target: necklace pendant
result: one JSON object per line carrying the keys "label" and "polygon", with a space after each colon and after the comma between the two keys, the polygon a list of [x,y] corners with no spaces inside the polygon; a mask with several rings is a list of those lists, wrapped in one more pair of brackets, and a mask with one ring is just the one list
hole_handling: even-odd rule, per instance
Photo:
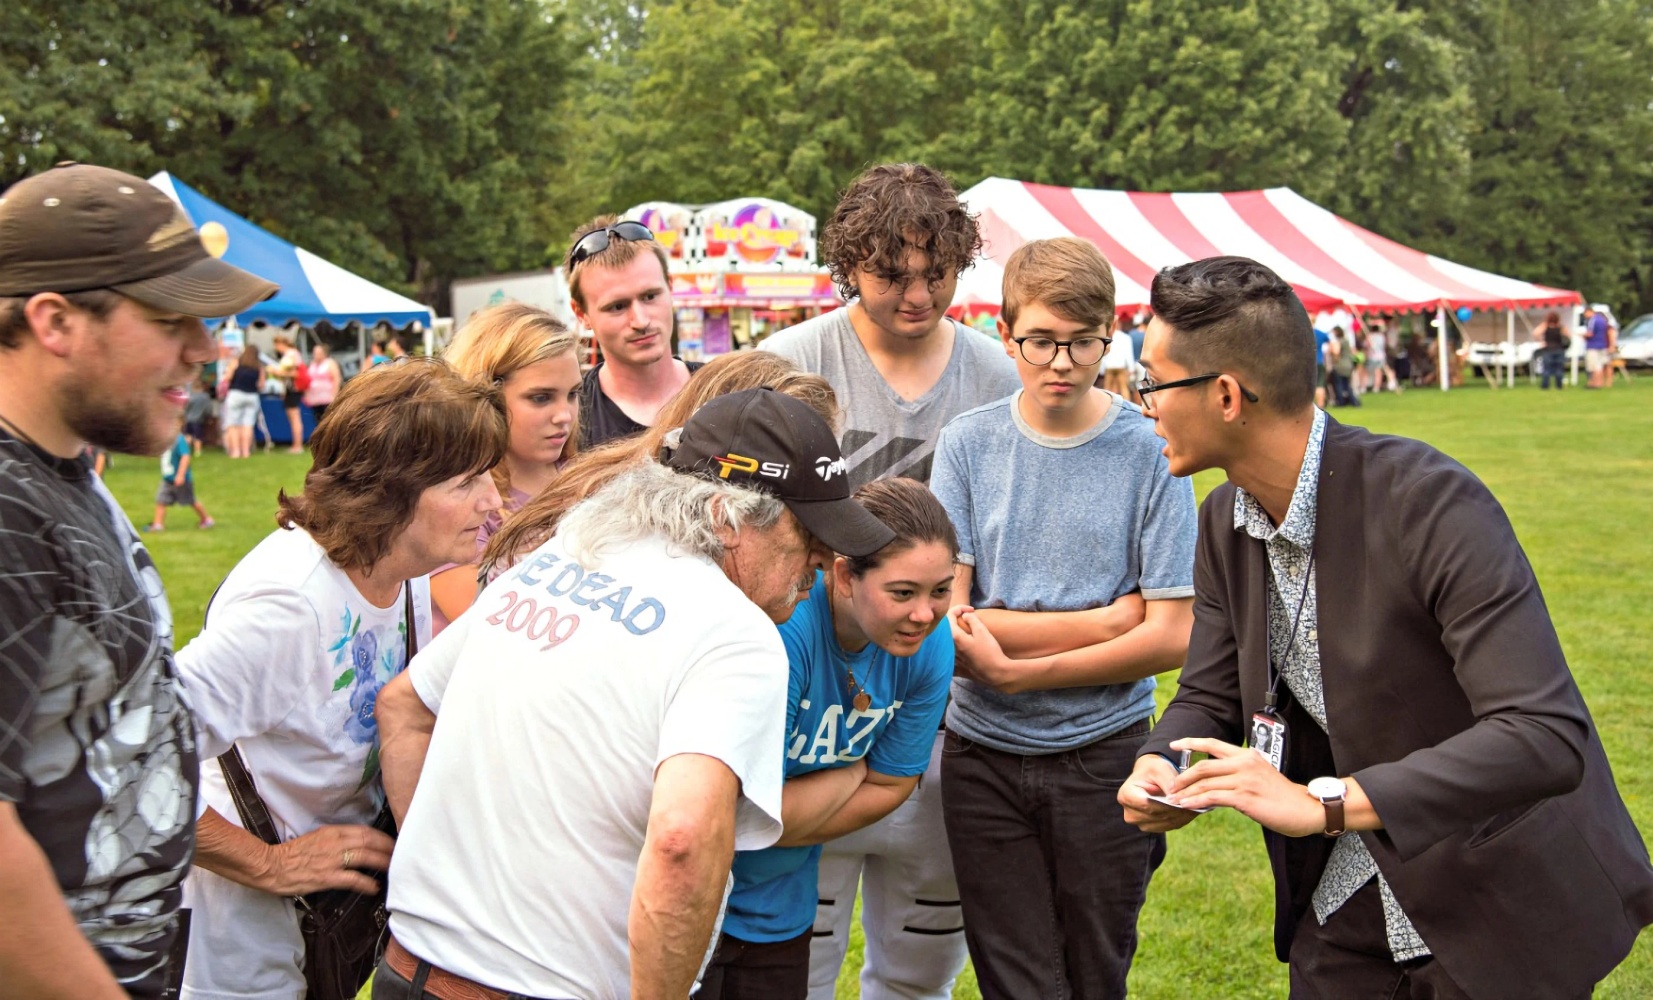
{"label": "necklace pendant", "polygon": [[863,690],[855,695],[852,703],[855,710],[861,712],[865,712],[870,708],[872,700],[870,694]]}

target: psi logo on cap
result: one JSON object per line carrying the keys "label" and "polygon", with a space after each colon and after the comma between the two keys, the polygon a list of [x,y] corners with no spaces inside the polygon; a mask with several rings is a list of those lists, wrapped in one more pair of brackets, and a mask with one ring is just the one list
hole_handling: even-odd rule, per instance
{"label": "psi logo on cap", "polygon": [[732,472],[740,472],[784,481],[790,472],[790,465],[785,463],[769,462],[761,462],[754,458],[731,453],[727,455],[714,456],[713,460],[719,464],[719,477],[727,480]]}

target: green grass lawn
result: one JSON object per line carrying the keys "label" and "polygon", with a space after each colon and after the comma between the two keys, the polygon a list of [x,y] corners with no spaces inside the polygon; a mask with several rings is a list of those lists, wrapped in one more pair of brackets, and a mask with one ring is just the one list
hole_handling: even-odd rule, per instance
{"label": "green grass lawn", "polygon": [[[1542,392],[1529,386],[1496,391],[1473,385],[1446,395],[1432,389],[1368,398],[1362,409],[1334,411],[1339,419],[1430,441],[1463,462],[1485,481],[1504,504],[1537,572],[1573,670],[1591,708],[1629,808],[1643,831],[1653,830],[1653,765],[1633,755],[1653,716],[1653,625],[1649,583],[1653,557],[1653,378],[1607,391]],[[1219,811],[1172,835],[1169,857],[1152,884],[1141,924],[1142,942],[1131,978],[1132,994],[1150,1000],[1193,997],[1270,998],[1286,994],[1286,970],[1272,959],[1270,877],[1255,825],[1235,814]],[[308,458],[273,452],[234,462],[210,452],[198,464],[197,493],[220,525],[208,533],[194,530],[192,512],[173,509],[168,531],[149,540],[171,597],[180,645],[195,634],[211,591],[236,560],[272,528],[276,490],[299,488]],[[107,480],[137,524],[149,521],[158,473],[157,461],[119,457]],[[1653,997],[1653,945],[1646,938],[1596,993],[1605,1000]],[[837,992],[840,998],[855,997],[860,951],[859,930]],[[968,969],[954,996],[980,997]],[[1208,473],[1195,481],[1201,496],[1221,479]],[[1161,687],[1162,704],[1175,689],[1169,676]]]}

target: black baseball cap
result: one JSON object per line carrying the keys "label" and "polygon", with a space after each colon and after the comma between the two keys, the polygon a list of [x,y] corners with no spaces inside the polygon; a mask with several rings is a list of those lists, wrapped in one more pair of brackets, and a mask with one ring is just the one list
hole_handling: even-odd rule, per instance
{"label": "black baseball cap", "polygon": [[693,413],[676,441],[663,447],[661,462],[678,471],[726,481],[775,494],[815,537],[839,554],[856,557],[871,555],[896,539],[893,531],[851,498],[848,472],[831,427],[806,403],[767,388],[755,388],[714,397]]}
{"label": "black baseball cap", "polygon": [[176,202],[145,180],[117,170],[86,164],[64,163],[0,191],[0,296],[13,297],[49,292],[69,293],[106,287],[152,307],[203,318],[231,316],[277,293],[277,285],[216,258],[206,249],[194,224]]}

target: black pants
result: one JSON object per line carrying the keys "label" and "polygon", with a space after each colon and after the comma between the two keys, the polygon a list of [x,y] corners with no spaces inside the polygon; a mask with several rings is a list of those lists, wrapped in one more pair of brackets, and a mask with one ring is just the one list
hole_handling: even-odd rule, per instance
{"label": "black pants", "polygon": [[1165,836],[1145,833],[1126,823],[1116,797],[1151,726],[1146,718],[1120,732],[1077,749],[1045,755],[1018,755],[988,748],[948,731],[941,768],[944,816],[962,902],[966,939],[984,1000],[1022,1000],[1052,997],[1095,1000],[1125,996],[1127,976],[1137,943],[1137,921],[1151,876],[1165,856]]}
{"label": "black pants", "polygon": [[748,942],[723,934],[702,979],[702,986],[694,995],[695,1000],[806,1000],[809,986],[810,948],[813,927],[793,939],[776,942]]}
{"label": "black pants", "polygon": [[1311,907],[1304,915],[1294,935],[1289,957],[1291,1000],[1472,1000],[1432,956],[1396,963],[1388,944],[1380,890],[1375,878],[1360,889],[1328,918],[1326,925],[1320,925]]}

